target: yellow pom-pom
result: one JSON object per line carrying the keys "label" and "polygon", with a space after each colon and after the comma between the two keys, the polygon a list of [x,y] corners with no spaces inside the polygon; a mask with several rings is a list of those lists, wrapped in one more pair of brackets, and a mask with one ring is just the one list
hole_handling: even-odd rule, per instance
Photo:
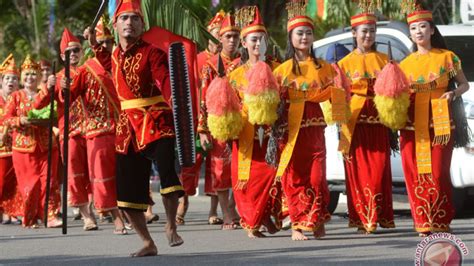
{"label": "yellow pom-pom", "polygon": [[393,130],[397,130],[404,127],[408,118],[408,110],[410,103],[409,94],[405,92],[398,97],[394,98],[378,95],[374,96],[374,101],[376,108],[378,112],[380,122]]}
{"label": "yellow pom-pom", "polygon": [[208,127],[210,132],[213,137],[219,141],[226,141],[238,138],[239,135],[243,127],[242,117],[240,112],[228,112],[223,115],[219,116],[214,115],[210,114],[208,116]]}
{"label": "yellow pom-pom", "polygon": [[243,103],[247,106],[248,110],[248,119],[251,124],[256,125],[271,125],[278,119],[277,111],[280,100],[278,92],[275,90],[271,90],[255,95],[244,94],[244,98]]}

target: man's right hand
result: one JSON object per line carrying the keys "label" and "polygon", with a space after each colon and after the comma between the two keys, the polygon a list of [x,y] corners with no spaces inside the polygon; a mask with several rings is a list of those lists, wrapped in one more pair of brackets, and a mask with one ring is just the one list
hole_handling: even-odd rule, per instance
{"label": "man's right hand", "polygon": [[206,151],[210,150],[211,145],[211,141],[210,136],[206,133],[199,133],[199,136],[201,144],[203,150]]}
{"label": "man's right hand", "polygon": [[54,88],[56,84],[56,76],[52,74],[52,75],[49,76],[47,82],[47,87],[50,88]]}
{"label": "man's right hand", "polygon": [[87,27],[84,31],[83,35],[85,39],[87,39],[90,47],[94,47],[98,45],[98,43],[96,39],[96,35],[95,31],[91,31],[91,28],[89,27]]}

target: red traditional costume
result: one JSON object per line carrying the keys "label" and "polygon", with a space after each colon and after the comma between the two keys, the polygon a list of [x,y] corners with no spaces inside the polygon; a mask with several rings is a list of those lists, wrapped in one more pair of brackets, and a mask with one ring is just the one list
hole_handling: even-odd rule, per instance
{"label": "red traditional costume", "polygon": [[[453,139],[452,134],[454,127],[451,108],[446,99],[440,99],[441,95],[447,91],[449,79],[453,78],[461,68],[461,61],[454,53],[448,50],[432,48],[427,54],[413,53],[403,60],[400,65],[410,82],[411,96],[411,104],[409,109],[407,126],[400,133],[400,138],[402,161],[415,231],[422,233],[449,231],[451,222],[454,217],[454,208],[452,203],[451,192],[452,186],[450,176],[450,167],[453,148]],[[408,15],[408,24],[420,21],[432,21],[432,15],[430,11],[416,10]]]}
{"label": "red traditional costume", "polygon": [[[205,164],[205,182],[204,193],[207,195],[216,195],[213,185],[211,175],[211,160],[202,153],[196,153],[196,164],[192,167],[183,167],[181,173],[180,178],[182,182],[186,195],[192,195],[196,194],[196,188],[198,185],[200,174],[201,167],[204,162]],[[199,80],[198,84],[202,84],[202,78],[203,80],[202,71],[205,65],[211,57],[215,55],[206,49],[197,55],[197,69],[199,76]],[[225,13],[223,11],[219,11],[215,16],[209,23],[207,27],[208,33],[215,29],[220,29],[222,24],[225,17]],[[199,87],[198,97],[202,98],[201,92],[201,88]]]}
{"label": "red traditional costume", "polygon": [[[265,103],[257,107],[261,110],[268,111],[267,118],[273,116],[277,118],[277,108],[279,101],[278,85],[269,67],[263,62],[258,62],[268,69],[268,76],[258,75],[259,80],[250,80],[251,72],[263,71],[262,65],[253,66],[249,63],[240,66],[229,74],[229,81],[234,91],[238,95],[242,105],[242,115],[244,122],[243,128],[233,146],[232,157],[232,177],[233,191],[238,211],[241,217],[240,223],[243,228],[251,232],[258,231],[263,223],[273,217],[278,228],[281,227],[280,219],[282,210],[281,199],[282,188],[280,180],[276,180],[276,169],[267,163],[265,159],[267,151],[268,134],[263,138],[263,145],[260,145],[258,134],[258,127],[266,128],[268,132],[271,125],[257,125],[250,122],[250,116],[256,114],[257,110],[248,110],[255,106],[249,106],[246,100],[251,97],[247,92],[251,81],[252,86],[256,83],[270,83],[267,78],[273,81],[273,91],[265,95]],[[243,40],[249,33],[260,32],[267,33],[256,6],[249,6],[241,9],[236,13],[236,20],[242,28],[241,36]],[[270,103],[271,95],[277,100]],[[275,68],[279,64],[274,64],[270,67]]]}
{"label": "red traditional costume", "polygon": [[[229,189],[232,187],[231,176],[231,151],[226,148],[227,144],[213,139],[212,142],[212,148],[208,153],[208,161],[210,158],[210,166],[211,176],[213,183],[213,190],[218,191],[224,191]],[[202,79],[201,94],[201,109],[198,124],[198,133],[208,133],[209,131],[207,125],[207,113],[205,105],[207,89],[212,81],[217,75],[217,64],[219,55],[213,55],[203,67],[201,75]],[[240,31],[238,27],[236,27],[234,17],[228,14],[223,21],[219,34],[221,36],[230,31]],[[220,54],[224,65],[225,73],[228,74],[234,70],[240,63],[240,58],[231,59],[222,52]]]}
{"label": "red traditional costume", "polygon": [[[9,96],[4,95],[7,99],[0,97],[0,131],[2,139],[0,139],[0,211],[10,216],[19,216],[23,214],[21,209],[22,205],[22,198],[17,187],[17,181],[13,165],[12,156],[12,130],[3,124],[5,113],[6,102]],[[18,71],[16,67],[15,60],[12,58],[6,62],[4,69],[0,69],[3,76],[9,74],[19,76]],[[2,85],[6,87],[6,84]]]}
{"label": "red traditional costume", "polygon": [[[119,113],[119,104],[113,84],[110,73],[105,70],[95,57],[85,62],[83,66],[77,68],[71,86],[71,101],[85,106],[84,124],[82,128],[84,137],[77,135],[71,136],[80,141],[74,141],[74,155],[70,162],[82,165],[82,160],[86,161],[85,172],[81,173],[75,172],[69,182],[68,205],[77,207],[89,204],[89,194],[92,193],[96,210],[103,212],[117,207],[115,176],[115,121]],[[98,41],[105,41],[113,38],[109,30],[103,24],[101,19],[96,29]],[[37,99],[38,106],[46,105],[49,101],[48,92],[45,88]],[[65,110],[61,100],[58,109]],[[60,100],[62,99],[62,93],[58,93]],[[64,121],[61,115],[59,120]],[[76,112],[73,116],[78,115]]]}
{"label": "red traditional costume", "polygon": [[[81,180],[89,180],[89,171],[87,158],[86,141],[84,137],[85,129],[85,110],[83,98],[79,98],[71,102],[69,120],[69,138],[68,173],[69,183],[68,204],[71,206],[77,207],[85,205],[89,202],[88,196],[91,192],[91,188]],[[75,47],[81,47],[80,41],[65,27],[59,47],[63,55],[68,48]],[[34,102],[34,108],[39,109],[43,108],[49,104],[50,99],[48,90],[45,86],[38,94]],[[66,71],[64,69],[56,74],[57,80],[55,88],[55,98],[56,102],[60,103],[64,102],[62,91],[60,84]],[[62,150],[63,144],[64,120],[64,105],[59,103],[57,107],[58,117],[58,125],[60,133],[60,145]],[[70,66],[70,76],[73,80],[78,73],[78,66]]]}
{"label": "red traditional costume", "polygon": [[[170,106],[171,93],[167,58],[167,54],[141,37],[137,42],[124,50],[120,45],[113,51],[112,55],[102,47],[93,47],[97,58],[105,70],[111,70],[112,78],[121,107],[121,112],[116,127],[115,149],[118,154],[117,159],[117,200],[120,208],[141,210],[145,211],[150,203],[149,194],[149,180],[151,168],[151,160],[157,160],[161,184],[161,189],[160,193],[164,195],[175,192],[184,193],[174,168],[174,136],[173,118]],[[139,1],[120,1],[114,16],[115,21],[123,12],[132,12],[142,17],[141,7]]]}
{"label": "red traditional costume", "polygon": [[[362,54],[359,50],[355,50],[338,62],[339,66],[351,82],[351,117],[348,123],[342,126],[339,148],[345,158],[346,189],[348,198],[349,222],[349,227],[356,227],[367,232],[372,232],[376,230],[378,224],[384,228],[395,228],[393,217],[392,194],[392,178],[390,160],[390,142],[389,129],[379,121],[377,110],[374,103],[374,85],[378,74],[388,62],[388,57],[384,54],[374,51]],[[367,12],[352,17],[351,24],[353,28],[365,24],[376,24],[376,16]]]}
{"label": "red traditional costume", "polygon": [[[329,192],[326,177],[326,153],[324,133],[326,123],[319,103],[331,99],[339,89],[333,86],[335,73],[330,64],[318,59],[307,58],[307,60],[298,62],[292,59],[286,61],[278,67],[273,72],[279,83],[282,100],[286,102],[285,109],[280,119],[283,121],[280,126],[286,129],[283,139],[280,160],[276,174],[277,178],[281,178],[284,193],[287,199],[288,211],[292,224],[293,230],[316,231],[331,218],[327,208],[329,201]],[[287,29],[289,33],[298,26],[305,26],[314,28],[312,20],[305,15],[305,4],[291,2],[288,6],[289,18]],[[299,65],[299,73],[294,73],[294,63]],[[333,114],[338,109],[333,107]]]}
{"label": "red traditional costume", "polygon": [[[13,128],[13,163],[18,182],[18,186],[23,198],[23,226],[32,226],[36,224],[38,219],[43,219],[43,213],[45,198],[47,168],[48,146],[48,128],[32,125],[21,125],[19,120],[23,117],[27,117],[28,112],[33,108],[33,99],[27,93],[25,89],[13,92],[7,104],[4,125],[8,126]],[[52,161],[52,170],[50,187],[51,191],[49,202],[48,219],[55,218],[59,211],[60,200],[59,189],[59,182],[57,174],[57,166],[59,158],[57,144],[53,142]],[[34,62],[28,56],[22,66],[22,71],[35,71],[39,74],[39,66]]]}

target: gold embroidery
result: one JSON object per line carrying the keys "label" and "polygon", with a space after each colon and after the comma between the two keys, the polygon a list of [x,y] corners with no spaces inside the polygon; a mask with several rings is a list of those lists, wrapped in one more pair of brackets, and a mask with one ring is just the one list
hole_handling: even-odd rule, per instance
{"label": "gold embroidery", "polygon": [[425,204],[416,207],[415,213],[420,216],[425,216],[429,221],[424,223],[420,227],[428,227],[430,228],[434,227],[439,228],[444,226],[441,224],[435,223],[435,219],[439,219],[443,218],[447,215],[446,210],[442,209],[442,205],[448,202],[447,195],[440,197],[439,191],[435,188],[427,188],[428,199],[421,195],[425,192],[425,188],[421,186],[417,186],[415,189],[415,196]]}
{"label": "gold embroidery", "polygon": [[[358,214],[364,218],[366,222],[363,226],[368,230],[375,230],[377,225],[374,221],[376,215],[380,213],[381,209],[380,203],[382,200],[382,193],[378,193],[374,195],[370,188],[366,187],[363,194],[365,196],[365,200],[367,200],[367,205],[363,203],[359,197],[358,202],[355,206]],[[360,194],[359,190],[356,194]]]}
{"label": "gold embroidery", "polygon": [[125,73],[125,77],[127,84],[131,90],[133,94],[137,97],[141,97],[140,84],[139,86],[140,80],[140,79],[137,73],[137,69],[138,70],[140,66],[140,62],[144,54],[140,53],[136,53],[133,57],[133,55],[129,55],[124,58],[124,60],[123,69]]}

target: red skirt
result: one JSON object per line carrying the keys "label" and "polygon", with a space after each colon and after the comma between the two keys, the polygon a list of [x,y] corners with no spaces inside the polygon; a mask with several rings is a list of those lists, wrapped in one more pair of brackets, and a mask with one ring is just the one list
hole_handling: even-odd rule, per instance
{"label": "red skirt", "polygon": [[22,198],[20,193],[17,187],[17,182],[13,165],[12,156],[0,158],[0,210],[3,210],[4,213],[10,216],[22,216]]}
{"label": "red skirt", "polygon": [[[429,232],[444,232],[450,230],[449,226],[455,214],[451,194],[452,186],[450,176],[450,168],[453,149],[453,135],[446,146],[436,145],[431,147],[432,172],[431,176],[425,175],[419,176],[417,170],[416,161],[415,138],[415,132],[408,130],[401,130],[400,145],[401,143],[402,162],[410,205],[416,231],[424,233]],[[430,130],[431,139],[433,139],[433,130]]]}
{"label": "red skirt", "polygon": [[[247,230],[252,231],[258,230],[264,220],[273,217],[277,228],[281,227],[280,221],[282,210],[281,196],[282,192],[281,182],[276,181],[276,168],[270,166],[266,163],[265,158],[267,147],[267,141],[260,147],[259,141],[255,140],[253,146],[252,157],[249,180],[243,189],[234,189],[233,191],[237,208],[241,218],[240,222],[242,227]],[[232,183],[235,187],[238,181],[238,141],[234,141],[232,157]]]}
{"label": "red skirt", "polygon": [[295,145],[293,153],[286,171],[282,178],[282,184],[288,205],[288,211],[292,224],[293,230],[315,231],[326,222],[330,220],[330,214],[327,209],[329,202],[329,192],[326,177],[326,152],[324,130],[324,126],[312,126],[300,129]]}
{"label": "red skirt", "polygon": [[346,184],[347,198],[349,214],[349,226],[364,229],[369,232],[375,231],[378,224],[384,228],[395,228],[394,221],[392,199],[392,178],[390,160],[390,145],[389,132],[387,128],[380,124],[357,124],[353,134],[349,159],[345,161]]}
{"label": "red skirt", "polygon": [[[43,220],[43,213],[46,194],[47,162],[48,151],[42,152],[38,148],[32,153],[24,153],[13,150],[13,163],[18,183],[18,188],[24,200],[22,208],[23,212],[21,216],[23,216],[23,226],[27,227],[36,224],[38,219]],[[52,172],[50,186],[50,193],[48,213],[48,218],[54,218],[58,214],[60,205],[59,182],[57,174],[59,155],[58,150],[54,148],[52,155]]]}

